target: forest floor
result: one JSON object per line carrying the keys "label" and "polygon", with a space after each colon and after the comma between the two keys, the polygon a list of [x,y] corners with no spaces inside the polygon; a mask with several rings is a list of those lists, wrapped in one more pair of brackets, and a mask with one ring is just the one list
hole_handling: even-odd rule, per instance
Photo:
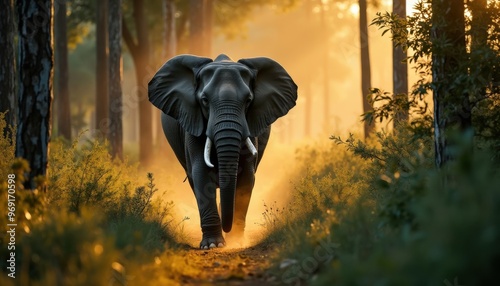
{"label": "forest floor", "polygon": [[178,254],[186,257],[186,262],[192,270],[196,269],[198,271],[190,271],[191,274],[183,274],[178,282],[182,285],[277,285],[277,278],[269,274],[267,270],[271,267],[271,263],[272,257],[275,252],[273,246],[263,244],[245,248],[222,248],[207,250],[196,249],[191,247],[181,250]]}

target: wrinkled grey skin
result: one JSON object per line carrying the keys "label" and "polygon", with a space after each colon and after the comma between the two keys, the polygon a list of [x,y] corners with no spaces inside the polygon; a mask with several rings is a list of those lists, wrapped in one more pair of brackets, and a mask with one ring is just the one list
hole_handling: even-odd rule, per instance
{"label": "wrinkled grey skin", "polygon": [[[163,111],[161,119],[164,132],[177,158],[185,170],[197,201],[203,235],[200,248],[204,249],[224,246],[225,242],[221,231],[231,232],[231,237],[242,238],[245,225],[245,220],[255,179],[254,175],[265,149],[270,133],[270,125],[278,118],[284,115],[297,103],[297,87],[286,71],[276,62],[267,58],[258,58],[244,59],[234,62],[225,55],[218,56],[215,60],[189,55],[182,55],[173,58],[164,64],[149,83],[149,101]],[[220,218],[216,204],[216,187],[220,187]],[[213,146],[205,160],[207,137]],[[246,142],[248,137],[253,144],[255,150]]]}

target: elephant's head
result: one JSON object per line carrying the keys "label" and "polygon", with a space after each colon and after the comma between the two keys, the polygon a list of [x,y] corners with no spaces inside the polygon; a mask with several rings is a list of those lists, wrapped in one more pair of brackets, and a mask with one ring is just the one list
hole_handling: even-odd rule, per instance
{"label": "elephant's head", "polygon": [[244,59],[234,62],[225,55],[220,55],[213,62],[211,59],[189,55],[183,55],[172,58],[164,64],[149,83],[149,99],[151,103],[178,121],[185,131],[196,137],[206,136],[205,153],[205,162],[210,167],[214,167],[210,161],[210,149],[213,143],[217,152],[221,198],[221,215],[223,231],[231,231],[234,208],[234,201],[238,168],[238,162],[242,146],[246,145],[255,157],[257,152],[248,137],[257,137],[278,118],[284,115],[296,104],[297,94],[297,86],[282,66],[268,58],[256,58]]}

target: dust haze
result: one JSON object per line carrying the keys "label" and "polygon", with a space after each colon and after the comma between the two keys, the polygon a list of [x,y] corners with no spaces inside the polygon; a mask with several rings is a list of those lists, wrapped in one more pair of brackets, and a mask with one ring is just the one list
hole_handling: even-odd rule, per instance
{"label": "dust haze", "polygon": [[[296,149],[313,141],[329,141],[328,137],[333,134],[344,136],[349,132],[361,132],[360,116],[362,112],[362,97],[360,73],[360,49],[357,4],[345,4],[332,1],[322,1],[324,5],[305,8],[302,3],[288,11],[280,11],[268,6],[256,9],[253,16],[239,37],[228,39],[221,35],[215,39],[212,49],[212,58],[222,53],[226,54],[234,60],[245,58],[263,56],[276,60],[287,70],[299,87],[297,106],[286,115],[273,124],[271,138],[256,174],[256,183],[252,196],[246,222],[246,246],[257,243],[266,233],[263,223],[264,204],[285,207],[293,191],[292,181],[295,167],[299,164],[295,156]],[[175,228],[182,240],[193,246],[197,245],[201,237],[199,216],[194,195],[187,181],[183,182],[186,176],[169,147],[159,157],[153,168],[159,189],[168,191],[163,199],[175,201]],[[390,37],[381,37],[381,32],[371,25],[369,31],[372,85],[389,91],[392,89],[392,58]],[[377,11],[391,11],[391,2],[383,1],[381,8],[370,7],[368,15],[370,21]],[[414,83],[413,73],[409,72],[409,81]]]}

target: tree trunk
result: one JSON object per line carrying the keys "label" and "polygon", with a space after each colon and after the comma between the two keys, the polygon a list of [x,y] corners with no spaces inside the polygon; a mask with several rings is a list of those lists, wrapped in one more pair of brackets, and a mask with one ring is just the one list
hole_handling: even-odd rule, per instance
{"label": "tree trunk", "polygon": [[108,77],[109,79],[108,70],[108,22],[108,10],[107,12],[108,1],[104,0],[96,0],[97,9],[96,18],[96,87],[95,102],[96,106],[95,123],[96,137],[100,139],[108,138],[107,137],[109,122],[108,111],[109,107],[108,86]]}
{"label": "tree trunk", "polygon": [[109,112],[110,123],[109,128],[108,137],[111,147],[111,155],[115,158],[123,159],[123,138],[122,115],[122,68],[121,45],[121,36],[122,32],[121,21],[122,17],[121,8],[121,0],[109,0],[109,20],[108,24],[109,28]]}
{"label": "tree trunk", "polygon": [[137,96],[139,108],[139,159],[142,164],[148,164],[152,160],[153,148],[152,108],[147,96],[147,86],[151,76],[147,69],[150,63],[150,51],[149,36],[147,22],[144,11],[144,1],[138,0],[133,0],[133,16],[137,38],[137,41],[135,41],[125,21],[123,19],[123,36],[132,57],[135,66],[137,89]]}
{"label": "tree trunk", "polygon": [[174,0],[163,0],[163,7],[164,29],[164,34],[163,41],[164,39],[163,46],[164,44],[163,55],[164,59],[167,60],[176,55],[177,49],[176,24],[175,17],[176,9]]}
{"label": "tree trunk", "polygon": [[205,56],[203,48],[204,47],[203,42],[203,37],[204,33],[203,28],[204,23],[203,16],[203,12],[204,0],[190,0],[189,15],[190,13],[189,24],[189,53],[200,56]]}
{"label": "tree trunk", "polygon": [[[361,58],[361,87],[362,91],[363,113],[367,113],[373,110],[372,106],[368,99],[369,90],[371,87],[371,72],[369,50],[369,39],[368,35],[367,14],[367,0],[359,0],[359,12],[360,10],[359,19],[360,36]],[[364,123],[364,138],[366,139],[373,133],[374,129],[374,124],[366,121]]]}
{"label": "tree trunk", "polygon": [[487,46],[488,28],[491,23],[490,15],[488,15],[487,0],[474,0],[469,2],[469,6],[472,16],[472,23],[471,27],[472,35],[472,48],[478,48]]}
{"label": "tree trunk", "polygon": [[71,120],[70,105],[68,81],[69,81],[68,72],[68,61],[67,28],[67,20],[66,16],[67,10],[66,0],[58,0],[55,5],[54,31],[55,41],[55,66],[56,64],[55,74],[57,81],[55,92],[55,97],[57,109],[57,118],[58,134],[61,135],[68,140],[71,140]]}
{"label": "tree trunk", "polygon": [[[0,112],[9,112],[4,116],[8,126],[15,126],[16,122],[17,103],[15,79],[15,63],[14,40],[15,27],[14,22],[13,0],[0,0],[0,21],[0,47],[2,47],[2,51],[0,53],[0,95],[2,98],[0,101]],[[8,133],[9,129],[8,128],[2,132],[6,136],[13,138],[13,134]]]}
{"label": "tree trunk", "polygon": [[490,16],[487,9],[487,0],[475,0],[468,3],[472,15],[471,32],[471,61],[470,68],[471,78],[476,80],[476,85],[481,87],[473,95],[476,101],[486,98],[487,94],[485,80],[488,76],[488,73],[483,66],[474,62],[476,58],[481,56],[490,50],[487,40],[488,40],[488,27],[492,24]]}
{"label": "tree trunk", "polygon": [[32,189],[36,187],[35,179],[41,178],[45,180],[47,175],[48,154],[51,129],[50,119],[51,115],[53,63],[52,36],[52,8],[53,2],[49,0],[41,1],[35,3],[28,1],[17,1],[19,41],[19,104],[16,149],[16,156],[25,158],[30,166],[30,171],[24,183],[25,189]]}
{"label": "tree trunk", "polygon": [[[395,96],[404,94],[408,98],[408,73],[406,60],[407,56],[407,52],[400,47],[397,47],[393,42],[393,93]],[[406,0],[393,0],[393,13],[397,15],[402,18],[406,18]],[[394,127],[400,123],[408,122],[409,117],[408,110],[398,110],[395,115],[394,122]]]}
{"label": "tree trunk", "polygon": [[[165,61],[171,58],[176,55],[177,51],[176,23],[175,15],[176,11],[175,2],[172,0],[163,0],[163,20],[164,25],[163,48],[163,53],[162,55]],[[156,127],[156,149],[161,152],[168,150],[167,143],[160,121],[161,110],[154,108],[156,116],[157,117],[153,119],[157,122]],[[175,158],[173,151],[170,155]]]}
{"label": "tree trunk", "polygon": [[[310,73],[306,73],[305,77],[304,86],[304,94],[302,95],[304,99],[304,133],[305,137],[310,137],[312,133],[311,130],[312,123],[311,125],[312,109],[313,105],[312,104],[312,77]],[[312,12],[313,8],[311,4],[311,0],[306,0],[303,5],[306,12],[306,26],[311,29],[314,28],[311,21],[312,17]],[[306,42],[312,42],[311,32],[304,35]],[[307,61],[308,64],[311,61]]]}
{"label": "tree trunk", "polygon": [[212,36],[213,18],[214,0],[203,0],[203,36],[202,40],[203,48],[203,53],[202,55],[209,57],[211,56],[212,40]]}
{"label": "tree trunk", "polygon": [[[432,0],[432,19],[431,42],[433,46],[432,63],[433,91],[434,113],[434,124],[435,162],[436,166],[440,168],[450,160],[449,145],[454,144],[448,139],[447,132],[453,127],[457,127],[462,131],[471,127],[470,105],[468,95],[463,90],[453,89],[452,84],[455,76],[460,67],[461,60],[465,60],[466,54],[465,43],[464,4],[456,5],[456,1],[446,0]],[[445,43],[451,43],[451,48],[444,49],[438,45]]]}
{"label": "tree trunk", "polygon": [[321,7],[320,18],[323,35],[322,63],[323,77],[323,106],[324,120],[323,127],[325,131],[329,131],[330,125],[329,121],[330,119],[330,72],[329,49],[329,35],[328,28],[329,24],[326,19],[326,10],[325,3],[322,2],[320,3]]}

